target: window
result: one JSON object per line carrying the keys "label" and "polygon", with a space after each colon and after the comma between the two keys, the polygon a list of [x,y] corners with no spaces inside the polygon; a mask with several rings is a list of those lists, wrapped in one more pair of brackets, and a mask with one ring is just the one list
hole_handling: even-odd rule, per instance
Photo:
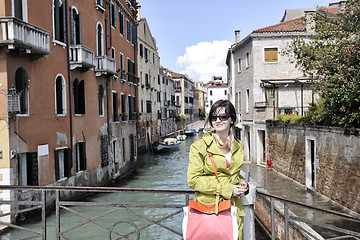
{"label": "window", "polygon": [[210,96],[212,96],[212,90],[210,90]]}
{"label": "window", "polygon": [[15,84],[16,92],[20,97],[20,114],[28,114],[29,104],[29,91],[27,74],[23,68],[19,68],[16,70],[15,77]]}
{"label": "window", "polygon": [[81,44],[81,13],[78,13],[76,9],[77,8],[72,7],[70,13],[70,44],[72,45],[76,45]]}
{"label": "window", "polygon": [[141,43],[139,47],[140,51],[139,50],[140,53],[140,57],[143,57],[143,46]]}
{"label": "window", "polygon": [[53,12],[54,26],[53,24],[54,30],[54,39],[60,42],[64,43],[65,41],[65,4],[64,4],[59,0],[54,0],[53,5]]}
{"label": "window", "polygon": [[121,35],[124,35],[124,15],[120,10],[119,12],[119,30]]}
{"label": "window", "polygon": [[133,111],[134,113],[134,108],[133,110],[134,105],[133,105],[134,103],[131,96],[128,96],[128,110],[129,120],[134,120],[133,117],[134,119]]}
{"label": "window", "polygon": [[148,60],[148,50],[145,46],[144,48],[144,56],[146,63]]}
{"label": "window", "polygon": [[[126,99],[124,94],[121,94],[121,112],[124,114],[126,113]],[[124,115],[122,117],[122,121],[128,120],[127,119],[125,115]]]}
{"label": "window", "polygon": [[100,116],[104,116],[104,90],[102,85],[99,85],[98,90],[98,102],[99,114]]}
{"label": "window", "polygon": [[110,2],[110,25],[114,28],[116,28],[116,7],[114,3],[112,2]]}
{"label": "window", "polygon": [[125,159],[126,155],[125,148],[125,138],[122,139],[122,144],[123,158],[124,163],[126,160],[125,161],[126,157]]}
{"label": "window", "polygon": [[152,106],[151,101],[146,101],[147,114],[148,113],[152,113]]}
{"label": "window", "polygon": [[130,42],[132,38],[131,33],[131,24],[127,18],[126,20],[127,34],[127,41],[129,41]]}
{"label": "window", "polygon": [[250,95],[249,89],[247,89],[246,92],[246,113],[250,112],[249,111],[249,102],[250,98],[249,93]]}
{"label": "window", "polygon": [[278,48],[264,48],[264,62],[267,63],[274,63],[278,62]]}
{"label": "window", "polygon": [[213,104],[213,100],[210,100],[210,106],[214,105]]}
{"label": "window", "polygon": [[246,54],[246,68],[249,68],[250,61],[250,57],[248,51]]}
{"label": "window", "polygon": [[84,80],[81,80],[79,83],[78,79],[75,79],[73,85],[74,103],[75,114],[85,114],[85,95]]}
{"label": "window", "polygon": [[108,157],[108,145],[109,147],[108,140],[108,136],[106,135],[102,135],[101,137],[100,135],[100,140],[101,156],[101,166],[103,167],[108,165],[109,164]]}
{"label": "window", "polygon": [[113,120],[114,122],[118,122],[119,121],[118,106],[118,92],[117,94],[114,90],[112,93],[113,99],[112,97],[113,101]]}
{"label": "window", "polygon": [[238,71],[240,74],[241,70],[241,60],[239,57],[238,62]]}
{"label": "window", "polygon": [[39,185],[38,176],[38,157],[37,152],[26,152],[28,153],[24,153],[18,154],[18,184],[21,185],[28,185],[35,186]]}
{"label": "window", "polygon": [[97,46],[97,56],[102,56],[103,54],[103,28],[100,22],[99,24],[98,22],[97,27],[97,32],[96,36]]}
{"label": "window", "polygon": [[62,178],[71,176],[71,169],[72,165],[70,161],[70,152],[68,148],[63,148],[65,149],[55,149],[55,153],[54,154],[55,158],[54,159],[55,175],[55,179],[56,181]]}
{"label": "window", "polygon": [[142,99],[141,102],[141,112],[143,113],[144,112],[143,103],[144,103]]}
{"label": "window", "polygon": [[86,146],[85,142],[77,142],[76,145],[76,172],[77,172],[81,171],[86,170]]}
{"label": "window", "polygon": [[120,61],[119,62],[120,66],[120,70],[124,70],[124,56],[121,52],[120,54]]}
{"label": "window", "polygon": [[114,60],[115,58],[115,48],[113,47],[111,47],[111,56]]}
{"label": "window", "polygon": [[153,52],[153,64],[155,64],[155,54]]}
{"label": "window", "polygon": [[135,159],[135,149],[134,145],[135,147],[134,135],[132,134],[131,133],[129,137],[130,149],[130,159],[133,160]]}
{"label": "window", "polygon": [[16,18],[20,19],[24,21],[27,21],[27,0],[13,0],[13,16]]}
{"label": "window", "polygon": [[56,94],[55,103],[55,110],[57,115],[62,115],[66,113],[66,85],[65,80],[62,75],[58,75],[60,76],[57,76],[55,86],[55,96]]}
{"label": "window", "polygon": [[227,90],[224,90],[224,95],[227,95]]}

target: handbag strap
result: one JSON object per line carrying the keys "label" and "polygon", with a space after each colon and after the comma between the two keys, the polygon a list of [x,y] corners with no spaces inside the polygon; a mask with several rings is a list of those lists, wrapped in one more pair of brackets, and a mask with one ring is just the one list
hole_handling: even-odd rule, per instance
{"label": "handbag strap", "polygon": [[[216,177],[219,183],[220,183],[220,182],[217,171],[216,166],[213,159],[212,153],[209,152],[208,149],[209,146],[208,146],[203,138],[201,138],[204,142],[207,147],[207,152],[211,161],[212,166],[214,170]],[[215,210],[215,214],[218,214],[219,210],[219,206],[220,194],[217,193],[216,195]]]}

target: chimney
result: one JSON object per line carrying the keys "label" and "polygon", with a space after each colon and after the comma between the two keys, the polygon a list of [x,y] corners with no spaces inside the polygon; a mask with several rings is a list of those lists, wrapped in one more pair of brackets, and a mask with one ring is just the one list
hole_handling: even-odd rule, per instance
{"label": "chimney", "polygon": [[136,19],[139,21],[141,17],[141,6],[137,6],[137,12]]}
{"label": "chimney", "polygon": [[307,32],[315,32],[315,18],[314,20],[315,16],[316,10],[307,10],[309,11],[305,11],[305,15],[306,29]]}
{"label": "chimney", "polygon": [[235,43],[239,43],[240,41],[240,30],[235,30]]}

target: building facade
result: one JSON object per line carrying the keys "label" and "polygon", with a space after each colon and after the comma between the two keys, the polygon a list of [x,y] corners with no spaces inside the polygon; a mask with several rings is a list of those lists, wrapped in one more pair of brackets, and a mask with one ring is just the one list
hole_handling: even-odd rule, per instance
{"label": "building facade", "polygon": [[139,151],[150,150],[153,142],[158,141],[160,126],[158,122],[158,114],[160,110],[160,86],[159,82],[160,78],[159,72],[160,64],[160,59],[157,52],[157,48],[155,38],[152,37],[150,29],[145,18],[138,18],[139,19],[138,32],[138,66],[139,84],[138,88],[139,94],[139,110],[140,116],[138,124],[139,133],[138,146]]}
{"label": "building facade", "polygon": [[[10,0],[0,2],[0,21],[3,28],[0,40],[0,89],[2,93],[0,97],[1,128],[0,135],[0,151],[2,159],[0,167],[1,184],[20,185],[104,185],[135,167],[137,152],[136,147],[136,119],[133,112],[137,112],[137,80],[136,71],[137,54],[136,1],[123,0],[111,1],[107,4],[102,0],[81,1],[63,0],[44,1]],[[4,192],[0,193],[2,199],[22,199],[22,193]]]}
{"label": "building facade", "polygon": [[208,96],[206,105],[205,110],[207,115],[208,114],[213,104],[214,103],[219,100],[229,99],[229,91],[228,84],[223,82],[222,80],[218,79],[219,80],[212,81],[207,84],[207,96]]}

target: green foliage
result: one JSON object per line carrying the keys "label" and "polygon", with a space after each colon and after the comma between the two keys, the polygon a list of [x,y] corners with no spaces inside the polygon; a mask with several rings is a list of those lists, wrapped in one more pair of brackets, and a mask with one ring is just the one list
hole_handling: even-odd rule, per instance
{"label": "green foliage", "polygon": [[205,108],[200,108],[199,116],[201,120],[204,120],[206,116]]}
{"label": "green foliage", "polygon": [[280,120],[286,123],[291,122],[289,121],[294,121],[301,122],[303,118],[302,116],[296,115],[279,115],[275,120],[279,121]]}
{"label": "green foliage", "polygon": [[300,38],[294,39],[286,52],[297,66],[301,68],[305,76],[312,80],[314,84],[314,90],[321,96],[321,101],[314,105],[310,106],[307,118],[312,122],[320,123],[328,125],[337,125],[348,129],[360,127],[360,40],[360,1],[356,0],[349,0],[344,11],[336,16],[330,15],[318,15],[314,18],[316,34],[311,37],[311,41],[306,41]]}

